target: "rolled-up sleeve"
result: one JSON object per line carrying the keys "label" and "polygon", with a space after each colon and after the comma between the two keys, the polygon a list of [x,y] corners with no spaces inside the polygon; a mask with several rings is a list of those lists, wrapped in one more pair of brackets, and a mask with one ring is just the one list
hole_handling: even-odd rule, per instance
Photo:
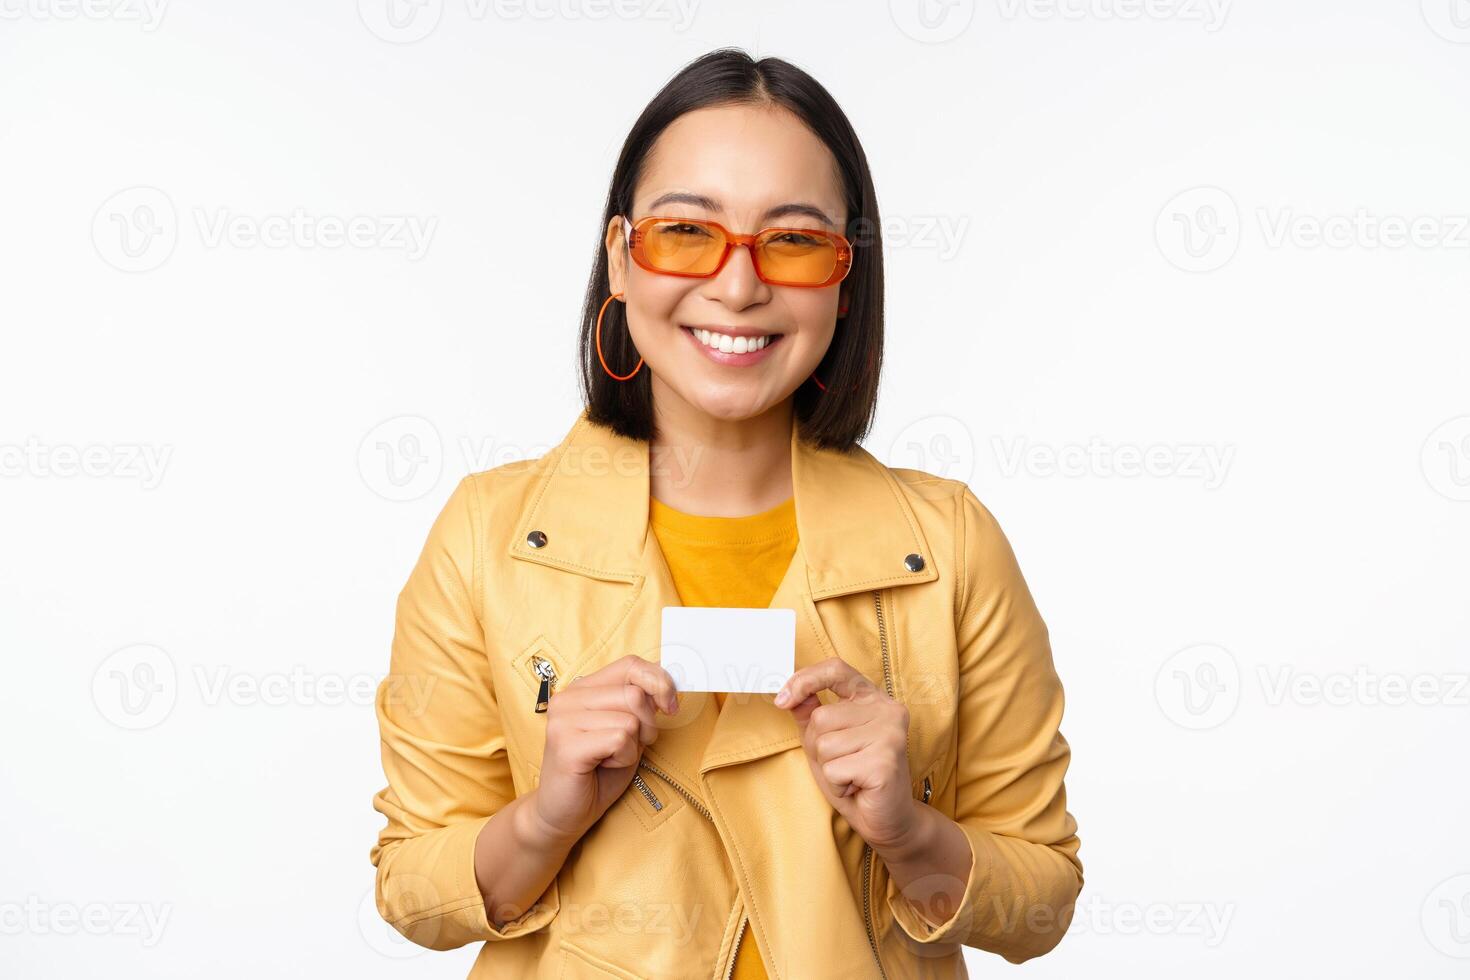
{"label": "rolled-up sleeve", "polygon": [[1064,780],[1071,752],[1059,729],[1064,707],[1063,689],[1053,664],[1048,632],[1024,580],[1013,551],[992,514],[966,486],[958,507],[957,644],[960,657],[955,819],[969,841],[973,859],[961,900],[947,919],[936,925],[923,918],[889,880],[887,904],[907,936],[920,943],[959,943],[1001,955],[1015,964],[1050,951],[1067,931],[1083,881],[1076,822],[1067,810]]}
{"label": "rolled-up sleeve", "polygon": [[431,528],[428,539],[398,599],[389,674],[378,686],[375,703],[387,786],[375,795],[373,805],[387,820],[370,855],[376,870],[376,904],[383,918],[413,943],[435,949],[452,949],[473,941],[512,939],[546,926],[560,912],[556,881],[523,914],[497,928],[490,923],[475,874],[474,847],[482,827],[516,796],[479,614],[481,593],[480,524],[474,474],[459,483]]}

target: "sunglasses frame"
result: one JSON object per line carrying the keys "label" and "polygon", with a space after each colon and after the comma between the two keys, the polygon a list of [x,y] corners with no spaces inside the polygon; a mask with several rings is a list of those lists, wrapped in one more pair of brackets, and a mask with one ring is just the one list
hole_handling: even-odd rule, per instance
{"label": "sunglasses frame", "polygon": [[[851,270],[853,256],[851,243],[843,235],[818,229],[772,226],[747,235],[736,234],[714,220],[676,216],[649,215],[632,222],[624,215],[622,219],[625,237],[633,260],[639,267],[656,274],[703,279],[716,277],[726,264],[735,246],[745,246],[749,252],[757,277],[766,284],[804,288],[824,288],[839,283],[845,279]],[[643,247],[647,226],[658,221],[689,223],[717,229],[725,238],[725,249],[713,270],[707,273],[677,272],[655,268],[647,262]],[[828,239],[836,247],[836,260],[833,271],[826,281],[817,283],[791,282],[769,278],[762,272],[754,243],[761,237],[772,232],[791,232]]]}

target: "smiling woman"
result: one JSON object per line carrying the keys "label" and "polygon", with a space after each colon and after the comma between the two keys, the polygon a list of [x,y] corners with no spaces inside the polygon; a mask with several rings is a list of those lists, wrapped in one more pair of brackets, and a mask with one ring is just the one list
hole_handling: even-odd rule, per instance
{"label": "smiling woman", "polygon": [[[1050,951],[1066,930],[1083,878],[1063,781],[1071,753],[1059,730],[1063,701],[1045,626],[999,524],[963,482],[882,464],[859,445],[875,414],[883,341],[882,253],[875,192],[860,143],[837,103],[813,78],[785,61],[720,49],[679,71],[634,122],[613,174],[582,319],[579,355],[585,410],[546,456],[468,475],[453,492],[399,598],[390,677],[432,679],[432,695],[409,705],[384,682],[376,700],[387,785],[374,801],[388,821],[373,850],[379,912],[410,940],[440,950],[481,941],[473,978],[802,978],[966,976],[961,945],[1020,961]],[[682,604],[794,610],[796,668],[778,694],[682,690],[659,662],[661,610]]]}
{"label": "smiling woman", "polygon": [[[883,284],[877,198],[862,148],[836,101],[810,76],[776,58],[753,61],[739,52],[717,52],[688,66],[643,112],[624,143],[609,192],[603,249],[594,267],[582,319],[582,382],[590,418],[634,439],[652,439],[654,410],[729,419],[758,417],[777,407],[799,419],[805,436],[820,445],[848,449],[870,427],[875,409],[883,339]],[[737,337],[779,337],[778,345],[762,358],[740,357]],[[603,370],[625,374],[641,359],[651,368],[622,383]],[[746,377],[727,369],[763,363],[758,376]],[[842,378],[841,391],[822,397],[828,378]],[[600,349],[595,330],[602,314]]]}

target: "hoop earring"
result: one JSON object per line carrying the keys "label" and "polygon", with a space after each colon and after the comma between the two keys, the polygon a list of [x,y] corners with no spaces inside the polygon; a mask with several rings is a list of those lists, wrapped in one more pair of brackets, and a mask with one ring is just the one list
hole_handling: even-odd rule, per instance
{"label": "hoop earring", "polygon": [[605,372],[616,381],[626,381],[632,378],[642,367],[644,360],[640,357],[637,365],[629,374],[622,376],[616,374],[608,367],[601,348],[600,333],[603,316],[608,305],[615,299],[621,297],[624,293],[616,293],[609,296],[604,302],[599,312],[596,326],[595,345],[600,362]]}

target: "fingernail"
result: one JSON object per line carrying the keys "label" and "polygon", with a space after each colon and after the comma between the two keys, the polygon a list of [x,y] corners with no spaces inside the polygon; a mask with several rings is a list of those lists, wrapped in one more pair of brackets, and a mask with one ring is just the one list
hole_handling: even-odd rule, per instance
{"label": "fingernail", "polygon": [[785,707],[790,698],[790,692],[784,688],[776,695],[774,702],[778,707]]}

